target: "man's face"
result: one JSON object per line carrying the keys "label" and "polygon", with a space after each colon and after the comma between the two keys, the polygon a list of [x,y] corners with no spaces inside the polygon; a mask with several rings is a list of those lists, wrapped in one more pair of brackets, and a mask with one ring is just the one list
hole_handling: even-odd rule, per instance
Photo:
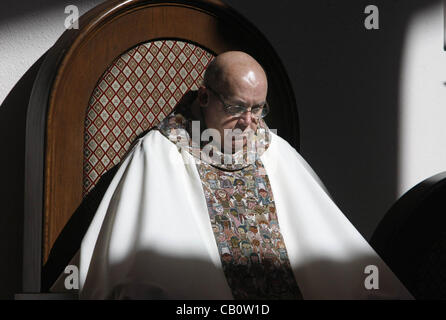
{"label": "man's face", "polygon": [[[233,83],[227,84],[218,88],[208,88],[204,87],[200,88],[199,95],[207,94],[207,104],[204,110],[205,121],[207,127],[215,129],[219,132],[221,139],[221,146],[224,151],[225,147],[233,152],[236,147],[237,142],[238,146],[247,144],[248,135],[256,132],[260,118],[255,118],[249,110],[238,116],[228,114],[225,110],[224,104],[229,105],[237,105],[245,107],[248,110],[253,107],[262,105],[266,102],[267,88],[266,79],[257,77],[251,75],[241,79],[235,79]],[[233,138],[229,135],[231,132],[236,133],[237,128],[242,133]]]}

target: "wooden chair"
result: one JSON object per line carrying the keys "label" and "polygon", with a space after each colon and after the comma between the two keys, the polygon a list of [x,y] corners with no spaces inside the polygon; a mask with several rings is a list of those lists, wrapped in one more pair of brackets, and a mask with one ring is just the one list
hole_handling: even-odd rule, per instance
{"label": "wooden chair", "polygon": [[388,211],[376,229],[371,240],[372,246],[416,299],[446,299],[446,232],[445,228],[446,222],[446,172],[442,172],[423,181],[404,194]]}
{"label": "wooden chair", "polygon": [[[46,262],[56,240],[68,221],[77,221],[73,213],[80,210],[79,205],[95,207],[102,191],[96,193],[92,200],[82,202],[106,172],[110,173],[138,134],[155,125],[170,112],[186,90],[196,88],[200,83],[205,68],[214,56],[227,50],[241,50],[250,54],[260,62],[267,72],[269,84],[268,100],[273,110],[265,121],[298,150],[299,144],[299,129],[296,103],[290,82],[278,56],[265,37],[250,23],[231,8],[217,0],[174,1],[110,0],[94,8],[80,18],[79,29],[68,29],[47,53],[34,84],[27,116],[25,182],[25,211],[23,271],[23,293],[42,293],[42,267]],[[104,175],[101,189],[106,188],[107,183]]]}

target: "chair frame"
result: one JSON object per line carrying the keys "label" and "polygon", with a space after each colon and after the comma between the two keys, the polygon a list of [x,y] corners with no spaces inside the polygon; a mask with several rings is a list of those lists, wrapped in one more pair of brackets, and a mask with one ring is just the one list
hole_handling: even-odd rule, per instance
{"label": "chair frame", "polygon": [[419,269],[421,264],[428,259],[426,255],[444,231],[443,227],[446,219],[441,208],[436,208],[439,198],[442,202],[446,187],[446,172],[441,172],[424,180],[416,185],[399,198],[388,211],[378,225],[370,241],[371,245],[416,299],[427,299],[419,291],[416,273]]}

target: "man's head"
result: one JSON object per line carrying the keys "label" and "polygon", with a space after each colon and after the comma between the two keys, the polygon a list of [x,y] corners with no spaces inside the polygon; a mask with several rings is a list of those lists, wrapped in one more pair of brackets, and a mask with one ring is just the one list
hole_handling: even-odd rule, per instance
{"label": "man's head", "polygon": [[[225,135],[225,129],[235,130],[238,129],[245,134],[256,130],[259,122],[259,118],[255,116],[251,110],[259,110],[260,107],[265,105],[268,87],[266,75],[263,69],[255,59],[246,53],[238,51],[230,51],[218,55],[210,64],[205,72],[204,81],[204,85],[198,90],[198,101],[203,110],[204,119],[207,127],[218,130],[222,139],[221,144],[223,148],[225,140],[228,144],[229,148],[234,149],[235,141],[224,139]],[[226,106],[242,106],[245,108],[243,113],[235,116],[227,112]]]}

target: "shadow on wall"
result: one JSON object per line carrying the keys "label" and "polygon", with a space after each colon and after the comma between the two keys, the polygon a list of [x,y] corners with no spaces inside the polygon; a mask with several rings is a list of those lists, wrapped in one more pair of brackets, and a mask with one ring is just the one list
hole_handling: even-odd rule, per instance
{"label": "shadow on wall", "polygon": [[0,149],[2,153],[0,160],[0,167],[2,171],[0,187],[0,202],[2,206],[0,213],[0,299],[13,299],[13,294],[21,290],[23,229],[24,182],[26,114],[29,98],[36,75],[43,60],[43,55],[24,75],[14,87],[8,95],[0,107]]}
{"label": "shadow on wall", "polygon": [[[440,0],[343,0],[294,1],[287,0],[271,3],[252,0],[237,1],[233,0],[224,0],[250,20],[265,34],[279,54],[293,84],[299,111],[301,134],[301,153],[318,174],[343,212],[366,238],[370,238],[379,221],[397,198],[399,102],[400,68],[406,29],[412,14],[433,4],[437,4]],[[365,30],[364,21],[367,16],[364,12],[365,7],[372,4],[379,8],[379,30]]]}

